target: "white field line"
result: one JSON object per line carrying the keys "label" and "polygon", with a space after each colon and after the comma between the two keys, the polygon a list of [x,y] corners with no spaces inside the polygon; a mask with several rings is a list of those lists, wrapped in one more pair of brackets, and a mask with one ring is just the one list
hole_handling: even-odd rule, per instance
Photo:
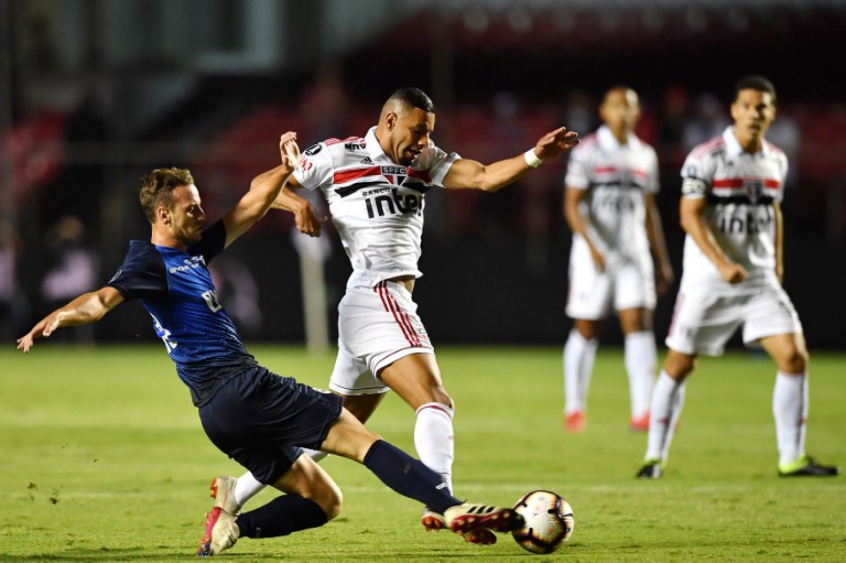
{"label": "white field line", "polygon": [[[75,492],[65,489],[60,489],[57,496],[63,500],[83,499],[136,498],[161,499],[176,498],[189,498],[206,495],[204,489],[198,486],[195,490],[170,492],[152,492],[136,491],[114,492]],[[488,492],[492,490],[524,493],[535,487],[540,489],[549,485],[535,485],[523,483],[501,484],[497,483],[485,484],[458,484],[459,493],[472,492]],[[705,495],[733,493],[762,492],[761,486],[752,486],[736,485],[734,486],[713,486],[691,487],[683,492]],[[605,485],[595,485],[577,486],[573,492],[595,494],[613,493],[620,494],[636,494],[647,488],[637,488],[634,484],[613,486]],[[40,487],[33,494],[18,492],[7,492],[3,497],[13,500],[46,498],[54,489]],[[389,488],[382,486],[340,486],[344,492],[369,494],[383,492],[390,493]],[[815,490],[844,492],[846,485],[816,486]],[[656,487],[651,483],[648,490],[653,493],[656,489],[664,492],[681,490],[668,485]],[[769,490],[776,493],[781,489],[775,483]],[[555,489],[558,485],[553,485],[548,488]]]}

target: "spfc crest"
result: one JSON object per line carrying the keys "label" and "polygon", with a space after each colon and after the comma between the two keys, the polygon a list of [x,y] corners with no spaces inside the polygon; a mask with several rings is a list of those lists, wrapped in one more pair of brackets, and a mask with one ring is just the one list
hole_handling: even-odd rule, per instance
{"label": "spfc crest", "polygon": [[759,178],[748,178],[744,180],[744,191],[749,200],[752,205],[758,204],[762,197],[763,193],[763,180]]}

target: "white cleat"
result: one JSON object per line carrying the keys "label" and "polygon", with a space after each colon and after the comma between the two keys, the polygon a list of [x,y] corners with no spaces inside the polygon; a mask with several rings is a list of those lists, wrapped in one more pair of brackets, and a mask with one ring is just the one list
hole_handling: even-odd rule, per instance
{"label": "white cleat", "polygon": [[237,542],[240,532],[235,520],[235,517],[225,510],[219,507],[214,507],[210,512],[206,514],[206,527],[205,532],[200,544],[197,554],[204,557],[218,555],[223,551],[232,547]]}
{"label": "white cleat", "polygon": [[[466,542],[481,545],[491,545],[496,543],[497,538],[494,532],[485,528],[479,528],[460,534]],[[425,506],[421,518],[421,523],[427,531],[439,531],[443,529],[449,529],[443,515],[433,511]]]}
{"label": "white cleat", "polygon": [[525,524],[523,517],[511,509],[477,504],[465,503],[448,508],[444,514],[444,520],[450,530],[467,538],[470,533],[482,530],[504,533],[519,528]]}
{"label": "white cleat", "polygon": [[242,508],[235,502],[235,490],[237,482],[237,478],[229,476],[219,476],[210,483],[211,497],[215,499],[214,506],[225,510],[230,514],[235,516]]}

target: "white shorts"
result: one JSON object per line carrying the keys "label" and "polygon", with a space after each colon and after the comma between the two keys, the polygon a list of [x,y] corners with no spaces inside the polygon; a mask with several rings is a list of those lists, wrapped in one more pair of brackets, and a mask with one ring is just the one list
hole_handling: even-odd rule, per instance
{"label": "white shorts", "polygon": [[783,288],[774,280],[757,282],[753,285],[741,284],[718,289],[707,286],[686,288],[683,280],[681,289],[677,297],[673,319],[665,343],[670,349],[686,354],[701,354],[717,356],[722,354],[726,343],[742,324],[743,326],[743,342],[748,345],[765,337],[783,334],[802,334],[802,326],[792,303]]}
{"label": "white shorts", "polygon": [[639,260],[609,255],[606,261],[606,267],[604,272],[597,271],[587,245],[577,238],[573,244],[570,258],[568,298],[566,310],[567,316],[574,319],[599,320],[606,318],[614,311],[636,308],[654,309],[656,301],[654,270],[651,260]]}
{"label": "white shorts", "polygon": [[417,306],[412,299],[411,293],[402,285],[394,282],[383,281],[372,287],[362,287],[348,288],[339,306],[339,350],[329,385],[330,389],[344,395],[360,395],[386,393],[389,389],[378,377],[381,369],[406,356],[419,353],[434,354],[434,350],[424,327],[417,313]]}

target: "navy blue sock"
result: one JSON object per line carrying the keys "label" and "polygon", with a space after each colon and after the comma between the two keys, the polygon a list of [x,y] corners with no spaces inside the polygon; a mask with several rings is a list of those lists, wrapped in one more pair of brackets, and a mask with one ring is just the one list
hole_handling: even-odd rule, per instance
{"label": "navy blue sock", "polygon": [[326,514],[318,504],[311,500],[295,494],[289,494],[278,497],[270,502],[254,510],[238,515],[236,522],[240,530],[240,537],[261,538],[284,536],[296,531],[323,526],[328,520]]}
{"label": "navy blue sock", "polygon": [[443,484],[441,478],[421,462],[413,458],[401,450],[383,440],[379,440],[373,444],[364,459],[364,465],[389,487],[400,494],[419,501],[431,509],[441,514],[449,507],[461,504],[459,500],[452,496],[448,490]]}

